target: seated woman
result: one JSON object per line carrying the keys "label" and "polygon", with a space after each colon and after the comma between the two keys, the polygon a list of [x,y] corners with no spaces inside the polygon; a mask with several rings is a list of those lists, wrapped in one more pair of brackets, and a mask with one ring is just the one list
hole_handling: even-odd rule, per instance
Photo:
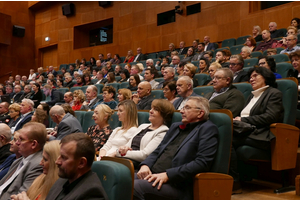
{"label": "seated woman", "polygon": [[108,83],[116,83],[114,72],[110,72],[108,73],[106,79],[107,77],[107,82],[105,84],[106,87]]}
{"label": "seated woman", "polygon": [[53,141],[48,142],[44,145],[43,152],[43,157],[40,163],[40,164],[43,168],[43,173],[35,179],[29,189],[25,192],[20,193],[17,195],[12,195],[11,198],[13,200],[27,199],[36,200],[42,200],[46,199],[47,195],[49,192],[53,184],[57,181],[58,177],[58,168],[55,162],[60,155],[60,149],[59,140],[55,140]]}
{"label": "seated woman", "polygon": [[138,74],[133,74],[135,75],[131,75],[129,79],[129,84],[128,89],[132,91],[137,91],[138,84],[141,82]]}
{"label": "seated woman", "polygon": [[120,56],[117,54],[115,54],[114,57],[112,64],[117,64],[121,63]]}
{"label": "seated woman", "polygon": [[270,130],[270,124],[275,123],[282,122],[284,113],[282,101],[282,93],[276,88],[277,86],[275,76],[271,71],[263,67],[256,67],[249,70],[250,79],[250,83],[254,91],[252,93],[247,100],[244,108],[241,112],[240,116],[234,118],[234,121],[240,121],[255,126],[255,131],[245,135],[241,135],[237,136],[234,133],[232,143],[233,147],[232,149],[231,164],[230,176],[231,174],[236,182],[239,178],[237,173],[237,156],[235,150],[241,146],[247,145],[255,148],[264,150],[271,151],[271,145],[270,141],[276,137],[273,134]]}
{"label": "seated woman", "polygon": [[21,107],[18,103],[14,103],[10,105],[9,108],[9,114],[11,119],[9,121],[7,125],[11,128],[15,126],[18,121],[18,119],[20,116],[20,111]]}
{"label": "seated woman", "polygon": [[151,109],[149,112],[149,118],[150,124],[141,124],[137,129],[131,139],[124,146],[120,146],[116,152],[116,157],[123,157],[128,158],[133,161],[136,170],[138,167],[139,163],[143,161],[149,155],[153,152],[160,143],[169,129],[167,125],[170,125],[172,118],[175,109],[172,103],[167,100],[163,99],[156,99],[152,102]]}
{"label": "seated woman", "polygon": [[92,70],[92,75],[91,79],[97,79],[97,73],[99,70],[97,68]]}
{"label": "seated woman", "polygon": [[194,50],[191,46],[190,48],[188,48],[187,54],[185,56],[181,61],[184,62],[191,62],[192,59],[194,55]]}
{"label": "seated woman", "polygon": [[257,26],[253,26],[252,35],[252,36],[255,40],[256,42],[264,40],[262,39],[261,30],[260,26],[256,25]]}
{"label": "seated woman", "polygon": [[[300,89],[300,51],[296,51],[291,53],[290,52],[289,57],[291,61],[291,63],[294,69],[290,69],[287,76],[290,77],[295,77],[298,81],[298,102],[300,101],[300,97],[299,93]],[[300,109],[300,105],[299,102],[297,108]]]}
{"label": "seated woman", "polygon": [[49,124],[48,122],[48,126],[45,124],[44,123],[48,116],[44,111],[40,109],[36,109],[32,116],[31,121],[40,123],[45,125],[46,127],[47,129],[49,125]]}
{"label": "seated woman", "polygon": [[132,92],[128,89],[123,88],[118,90],[118,95],[117,97],[119,102],[121,102],[125,100],[130,100],[132,96]]}
{"label": "seated woman", "polygon": [[38,83],[34,83],[32,86],[33,93],[30,97],[30,98],[34,103],[34,108],[38,108],[37,107],[43,99],[43,93],[41,89],[40,90],[40,85]]}
{"label": "seated woman", "polygon": [[206,58],[202,57],[201,57],[199,61],[199,73],[208,73],[209,62]]}
{"label": "seated woman", "polygon": [[89,73],[85,73],[83,74],[84,84],[83,83],[84,86],[93,85],[92,81],[91,80],[90,74]]}
{"label": "seated woman", "polygon": [[46,127],[49,127],[49,114],[50,108],[48,104],[44,103],[41,104],[36,108],[42,110],[46,115],[47,116],[43,123],[43,125],[44,123]]}
{"label": "seated woman", "polygon": [[248,46],[244,46],[241,50],[241,55],[243,59],[250,59],[251,52],[252,52],[250,48]]}
{"label": "seated woman", "polygon": [[134,58],[134,56],[132,50],[129,50],[127,55],[123,63],[128,63],[133,62]]}
{"label": "seated woman", "polygon": [[183,73],[184,71],[183,75],[185,76],[189,76],[193,81],[193,87],[197,87],[199,85],[197,80],[194,77],[196,73],[196,66],[195,66],[191,63],[189,63],[185,65],[184,68]]}
{"label": "seated woman", "polygon": [[294,26],[297,30],[297,34],[300,34],[300,19],[298,18],[293,18],[291,21],[291,26]]}
{"label": "seated woman", "polygon": [[181,62],[177,65],[176,69],[176,73],[179,75],[177,76],[180,76],[184,75],[184,67],[186,64],[186,62],[185,62],[179,61]]}
{"label": "seated woman", "polygon": [[131,66],[128,62],[124,67],[124,69],[128,70],[129,74],[131,73]]}
{"label": "seated woman", "polygon": [[84,84],[84,80],[82,75],[77,75],[76,80],[77,83],[73,85],[75,86],[73,87],[78,86],[83,86]]}
{"label": "seated woman", "polygon": [[[53,79],[48,79],[47,82],[47,84],[51,86],[51,88],[56,88],[55,84],[55,80]],[[49,75],[50,75],[50,74],[49,73]]]}
{"label": "seated woman", "polygon": [[74,111],[79,110],[80,110],[82,105],[85,100],[85,96],[82,90],[76,90],[73,92],[74,104],[72,107],[72,108]]}
{"label": "seated woman", "polygon": [[247,41],[243,44],[248,47],[249,47],[251,51],[250,53],[251,55],[251,53],[256,47],[256,42],[254,38],[253,37],[249,37],[245,40]]}
{"label": "seated woman", "polygon": [[56,82],[57,88],[62,88],[63,86],[63,79],[57,79]]}
{"label": "seated woman", "polygon": [[112,86],[106,86],[102,89],[103,93],[103,102],[102,100],[101,104],[105,104],[109,106],[111,109],[115,109],[117,107],[117,103],[114,99],[115,95],[116,95],[116,91],[114,87]]}
{"label": "seated woman", "polygon": [[93,120],[95,121],[95,125],[90,126],[88,129],[86,134],[93,140],[95,148],[97,154],[99,154],[99,151],[103,146],[106,142],[110,136],[112,132],[112,130],[108,122],[111,116],[113,115],[114,111],[104,104],[100,104],[95,108],[93,116]]}
{"label": "seated woman", "polygon": [[118,82],[120,83],[125,82],[129,79],[127,78],[130,78],[130,75],[127,69],[124,69],[120,71],[120,74],[121,78]]}
{"label": "seated woman", "polygon": [[90,60],[90,65],[92,66],[96,66],[96,61],[94,57],[91,57]]}
{"label": "seated woman", "polygon": [[28,80],[31,80],[36,78],[36,73],[35,75],[34,69],[30,69],[30,73],[28,77]]}
{"label": "seated woman", "polygon": [[259,56],[258,59],[258,64],[260,67],[264,67],[272,71],[274,74],[277,80],[278,79],[282,78],[282,76],[280,74],[276,73],[276,63],[274,58],[270,56]]}
{"label": "seated woman", "polygon": [[176,81],[165,81],[163,84],[163,89],[164,97],[168,99],[167,100],[171,103],[172,103],[177,99],[180,97],[176,97],[177,93],[176,85]]}
{"label": "seated woman", "polygon": [[117,148],[126,144],[133,136],[136,132],[138,123],[138,117],[136,104],[131,100],[126,100],[121,102],[118,105],[118,113],[119,121],[122,122],[122,126],[115,129],[113,131],[111,135],[107,141],[104,145],[100,150],[99,157],[106,156],[115,156]]}
{"label": "seated woman", "polygon": [[212,61],[213,55],[211,51],[205,51],[203,57],[207,59],[210,64]]}
{"label": "seated woman", "polygon": [[214,62],[212,63],[211,63],[208,71],[210,76],[211,80],[207,80],[203,85],[213,85],[213,81],[214,75],[217,70],[218,69],[223,67],[219,64],[220,63]]}

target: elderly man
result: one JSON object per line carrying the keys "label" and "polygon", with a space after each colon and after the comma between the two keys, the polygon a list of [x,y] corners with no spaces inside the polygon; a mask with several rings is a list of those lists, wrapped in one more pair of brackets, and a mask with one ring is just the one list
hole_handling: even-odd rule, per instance
{"label": "elderly man", "polygon": [[138,47],[137,50],[137,54],[134,59],[134,62],[137,62],[142,60],[146,60],[146,57],[143,53],[142,55],[142,51],[141,47]]}
{"label": "elderly man", "polygon": [[57,131],[58,132],[52,132],[50,137],[49,135],[49,140],[53,140],[55,139],[60,140],[67,135],[78,132],[83,132],[82,129],[80,122],[78,121],[76,117],[69,113],[66,114],[64,110],[61,106],[57,105],[56,105],[51,108],[49,113],[52,120],[57,124],[58,124]]}
{"label": "elderly man", "polygon": [[154,99],[151,94],[151,86],[149,82],[145,81],[138,84],[137,94],[133,94],[132,96],[132,100],[137,104],[137,109],[140,110],[150,110],[152,102]]}
{"label": "elderly man", "polygon": [[97,106],[98,104],[99,106],[100,102],[101,99],[97,97],[98,91],[97,87],[93,85],[90,85],[86,90],[85,96],[86,94],[86,100],[88,101],[83,102],[83,104],[81,108],[81,110],[94,110]]}
{"label": "elderly man", "polygon": [[50,96],[51,98],[51,100],[46,102],[49,106],[53,106],[57,103],[62,103],[64,99],[64,94],[58,90],[54,88],[53,89],[50,85],[46,84],[45,86],[44,84],[44,94],[47,96],[45,97]]}
{"label": "elderly man", "polygon": [[183,55],[187,54],[188,49],[189,48],[185,47],[185,42],[183,41],[181,41],[179,45],[178,55],[179,53],[179,55]]}
{"label": "elderly man", "polygon": [[287,53],[289,54],[296,51],[300,49],[299,45],[298,47],[297,44],[297,35],[295,35],[291,34],[286,37],[287,48],[281,51],[280,54]]}
{"label": "elderly man", "polygon": [[163,83],[167,81],[171,81],[174,80],[175,74],[175,69],[172,67],[166,67],[163,73],[163,76],[164,80],[160,82],[158,86],[157,85],[157,89],[161,89],[163,87]]}
{"label": "elderly man", "polygon": [[107,65],[106,64],[106,63],[104,59],[104,56],[101,52],[98,56],[99,60],[101,61],[101,65],[102,67]]}
{"label": "elderly man", "polygon": [[104,72],[100,71],[98,71],[96,75],[96,77],[98,81],[97,80],[96,84],[101,84],[101,83],[105,84],[107,81],[106,77],[105,79],[104,76],[105,75]]}
{"label": "elderly man", "polygon": [[18,102],[20,98],[23,94],[22,90],[21,92],[22,89],[20,85],[16,85],[14,88],[14,94],[12,98],[13,103],[14,102]]}
{"label": "elderly man", "polygon": [[91,171],[91,167],[94,160],[95,151],[93,142],[88,136],[83,133],[74,133],[67,136],[62,139],[61,142],[60,156],[57,158],[56,163],[59,169],[58,174],[60,178],[56,181],[50,190],[47,196],[46,200],[62,199],[61,200],[87,199],[108,200],[107,196],[97,175]]}
{"label": "elderly man", "polygon": [[263,30],[262,33],[263,42],[262,42],[256,47],[254,51],[264,51],[270,48],[271,48],[273,43],[277,42],[277,41],[271,38],[271,36],[270,31],[266,30]]}
{"label": "elderly man", "polygon": [[[141,70],[140,69],[138,65],[133,65],[131,68],[130,76],[131,75],[135,75],[135,74],[139,75],[139,77],[141,81],[144,80],[144,77],[140,75]],[[129,80],[130,79],[126,80],[129,81]]]}
{"label": "elderly man", "polygon": [[69,104],[71,107],[74,105],[73,97],[73,93],[71,92],[66,92],[64,95],[64,99],[65,103]]}
{"label": "elderly man", "polygon": [[73,76],[75,71],[75,69],[73,65],[70,65],[69,68],[68,72],[69,72],[71,76]]}
{"label": "elderly man", "polygon": [[205,44],[203,43],[199,43],[197,49],[197,53],[193,56],[192,61],[199,61],[201,57],[202,58],[204,55],[204,50]]}
{"label": "elderly man", "polygon": [[55,77],[57,76],[57,72],[55,71],[53,66],[49,66],[48,70],[47,75],[52,74],[53,74],[54,78]]}
{"label": "elderly man", "polygon": [[226,52],[222,50],[223,51],[218,51],[216,54],[216,62],[218,62],[222,67],[223,68],[229,68],[229,65],[226,61]]}
{"label": "elderly man", "polygon": [[10,97],[10,99],[14,96],[13,87],[11,85],[7,85],[6,88],[6,95]]}
{"label": "elderly man", "polygon": [[193,87],[193,81],[190,77],[186,76],[182,76],[177,80],[176,85],[177,92],[180,97],[173,102],[174,108],[177,110],[181,110],[185,105],[188,99],[188,97],[193,96],[200,96],[195,93],[194,94]]}
{"label": "elderly man", "polygon": [[210,108],[211,109],[228,109],[232,112],[233,116],[234,117],[238,116],[244,107],[245,100],[243,94],[232,85],[233,78],[233,74],[231,70],[227,68],[219,69],[215,72],[213,82],[214,92],[209,93],[203,96],[209,100]]}
{"label": "elderly man", "polygon": [[6,119],[7,119],[11,118],[9,116],[9,103],[7,102],[4,102],[0,103],[0,123],[6,123]]}
{"label": "elderly man", "polygon": [[203,43],[205,44],[204,51],[215,50],[215,47],[213,43],[210,43],[210,37],[209,36],[205,36],[204,39]]}
{"label": "elderly man", "polygon": [[209,171],[213,162],[217,150],[218,140],[218,129],[212,122],[208,120],[209,110],[209,105],[208,100],[202,97],[190,97],[181,111],[182,117],[182,122],[173,123],[160,144],[140,165],[140,169],[137,173],[137,177],[134,181],[134,199],[145,199],[144,195],[151,194],[152,200],[156,197],[160,199],[180,199],[182,200],[193,199],[193,178],[198,173]]}
{"label": "elderly man", "polygon": [[75,83],[72,81],[72,76],[69,75],[65,77],[65,82],[64,87],[69,87],[69,88],[73,87]]}
{"label": "elderly man", "polygon": [[94,69],[98,69],[100,71],[102,68],[101,64],[101,60],[96,60],[96,67],[94,67]]}
{"label": "elderly man", "polygon": [[112,62],[114,61],[114,60],[111,55],[111,53],[107,53],[107,59],[104,61],[109,62],[107,61]]}
{"label": "elderly man", "polygon": [[27,123],[32,120],[31,119],[32,115],[33,115],[34,103],[32,100],[28,99],[23,99],[21,103],[21,106],[20,110],[21,116],[16,120],[18,121],[15,126],[11,128],[11,132],[14,133],[14,132],[19,130],[20,129]]}
{"label": "elderly man", "polygon": [[151,67],[154,66],[154,62],[153,59],[147,59],[146,62],[146,67],[150,67],[149,66]]}
{"label": "elderly man", "polygon": [[22,81],[25,85],[29,83],[28,82],[27,76],[22,76],[21,81],[22,79]]}
{"label": "elderly man", "polygon": [[149,82],[151,86],[151,89],[156,89],[159,84],[158,82],[154,80],[155,74],[155,73],[154,69],[152,69],[146,68],[145,71],[144,77],[145,81]]}
{"label": "elderly man", "polygon": [[243,70],[244,62],[243,57],[242,59],[241,55],[232,55],[230,58],[229,68],[233,73],[234,74],[233,79],[233,83],[244,82],[249,81],[249,77],[247,72]]}
{"label": "elderly man", "polygon": [[45,126],[43,124],[35,122],[28,122],[23,128],[19,130],[19,138],[16,143],[19,147],[19,153],[23,156],[14,161],[6,175],[1,179],[0,184],[0,191],[1,195],[0,199],[6,200],[10,198],[11,195],[17,194],[28,190],[32,183],[43,171],[42,167],[40,163],[42,159],[42,153],[43,147],[46,142],[47,134]]}
{"label": "elderly man", "polygon": [[20,96],[18,100],[15,100],[16,103],[21,103],[21,102],[24,98],[27,99],[31,97],[34,92],[35,91],[30,90],[32,89],[31,85],[25,85],[23,94]]}
{"label": "elderly man", "polygon": [[0,165],[5,161],[7,157],[11,155],[13,153],[10,150],[10,143],[12,136],[10,128],[6,124],[2,123],[0,125]]}
{"label": "elderly man", "polygon": [[273,38],[284,37],[285,35],[284,31],[282,30],[277,30],[277,26],[276,22],[270,22],[269,25],[269,30],[271,34],[271,38]]}
{"label": "elderly man", "polygon": [[180,62],[180,57],[176,55],[172,57],[172,62],[171,66],[175,69],[176,69]]}

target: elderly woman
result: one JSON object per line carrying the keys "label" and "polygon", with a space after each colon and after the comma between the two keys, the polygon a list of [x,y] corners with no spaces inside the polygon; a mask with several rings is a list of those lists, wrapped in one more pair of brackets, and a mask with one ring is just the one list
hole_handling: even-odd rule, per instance
{"label": "elderly woman", "polygon": [[248,46],[244,46],[241,50],[241,55],[243,59],[250,59],[251,52],[252,52],[250,48]]}
{"label": "elderly woman", "polygon": [[168,130],[168,126],[172,119],[173,114],[175,110],[173,104],[167,100],[163,99],[155,99],[151,105],[151,109],[149,112],[149,118],[150,124],[143,124],[139,126],[130,140],[124,146],[120,146],[116,152],[116,156],[128,158],[133,161],[136,170],[138,167],[139,163],[143,161],[149,155],[153,152],[160,143]]}
{"label": "elderly woman", "polygon": [[127,82],[128,78],[130,78],[130,74],[127,69],[124,69],[120,71],[121,80],[120,78],[119,83],[126,82]]}
{"label": "elderly woman", "polygon": [[129,50],[127,56],[126,55],[125,59],[123,63],[128,63],[133,62],[134,58],[134,56],[132,50]]}
{"label": "elderly woman", "polygon": [[130,100],[132,96],[132,94],[131,90],[123,88],[118,90],[118,94],[117,98],[118,96],[118,101],[121,102],[125,100]]}
{"label": "elderly woman", "polygon": [[252,35],[252,36],[255,40],[256,42],[264,40],[262,39],[261,30],[260,26],[256,25],[257,26],[253,26]]}
{"label": "elderly woman", "polygon": [[213,85],[213,81],[214,75],[218,68],[219,69],[223,67],[218,63],[216,62],[215,62],[211,63],[211,64],[208,71],[210,76],[211,80],[207,80],[204,84],[205,85]]}
{"label": "elderly woman", "polygon": [[32,86],[33,93],[32,94],[30,97],[30,98],[34,103],[34,108],[38,108],[37,107],[43,99],[43,93],[41,89],[40,90],[40,85],[38,83],[34,83]]}
{"label": "elderly woman", "polygon": [[44,67],[40,67],[36,70],[38,71],[36,74],[36,79],[40,78],[40,76],[46,77],[44,76],[46,76],[45,72],[42,71],[44,71],[43,68]]}
{"label": "elderly woman", "polygon": [[86,134],[93,140],[95,149],[98,155],[100,149],[105,144],[112,132],[112,130],[108,122],[111,116],[113,115],[114,111],[104,104],[100,104],[95,108],[93,116],[93,120],[95,121],[95,125],[90,126],[88,129]]}
{"label": "elderly woman", "polygon": [[89,73],[85,73],[83,74],[84,84],[82,85],[88,86],[89,85],[93,85],[92,80],[91,82],[91,77]]}
{"label": "elderly woman", "polygon": [[250,48],[251,52],[250,51],[250,55],[251,53],[256,47],[256,42],[254,38],[252,37],[248,37],[246,40],[245,44],[244,45]]}
{"label": "elderly woman", "polygon": [[208,73],[209,62],[206,58],[202,57],[201,57],[199,61],[199,73]]}
{"label": "elderly woman", "polygon": [[175,47],[174,43],[170,43],[169,46],[169,50],[167,52],[166,56],[167,58],[171,57],[171,54],[174,50],[175,52]]}
{"label": "elderly woman", "polygon": [[234,133],[232,143],[233,147],[232,150],[231,169],[230,176],[231,174],[236,182],[239,178],[237,174],[237,156],[234,151],[241,146],[245,145],[264,150],[270,151],[271,149],[270,141],[275,138],[269,127],[273,123],[282,122],[284,113],[282,101],[282,93],[275,87],[277,86],[275,76],[271,71],[263,67],[256,67],[249,70],[250,79],[250,83],[254,91],[252,93],[247,100],[244,108],[241,112],[240,116],[234,118],[234,127],[239,125],[244,126],[248,124],[254,126],[253,132],[237,136]]}
{"label": "elderly woman", "polygon": [[11,118],[7,124],[10,128],[14,127],[18,121],[18,119],[20,116],[20,112],[21,106],[19,104],[15,103],[14,103],[10,105],[9,108],[9,112],[10,118]]}
{"label": "elderly woman", "polygon": [[185,76],[189,76],[193,81],[193,87],[197,87],[199,85],[197,80],[194,77],[196,73],[196,66],[192,65],[194,64],[189,63],[185,65],[184,68],[183,73],[184,71],[183,75]]}
{"label": "elderly woman", "polygon": [[114,87],[112,86],[106,86],[102,89],[103,93],[103,102],[102,100],[101,104],[105,104],[109,106],[111,109],[115,109],[117,107],[117,103],[114,99],[115,95],[116,95],[116,91]]}
{"label": "elderly woman", "polygon": [[191,46],[190,48],[188,48],[187,54],[185,56],[181,61],[184,62],[191,62],[192,59],[194,55],[194,50]]}
{"label": "elderly woman", "polygon": [[107,156],[114,156],[116,155],[116,151],[119,147],[124,145],[128,143],[128,142],[135,134],[137,129],[138,121],[138,117],[136,104],[131,100],[127,100],[120,102],[118,105],[118,112],[117,114],[119,118],[119,121],[122,122],[122,126],[115,129],[113,131],[111,135],[107,141],[104,145],[100,150],[99,155],[101,157],[106,155]]}
{"label": "elderly woman", "polygon": [[83,86],[84,84],[84,80],[82,75],[78,75],[76,78],[76,82],[77,82],[74,86],[74,87],[77,86]]}
{"label": "elderly woman", "polygon": [[85,100],[85,95],[82,90],[76,90],[73,92],[74,104],[72,107],[72,108],[74,111],[79,110],[80,110],[82,105]]}
{"label": "elderly woman", "polygon": [[31,121],[33,122],[37,122],[45,125],[47,129],[49,125],[49,122],[47,126],[45,123],[45,119],[46,120],[48,116],[44,111],[40,109],[36,109],[32,116]]}
{"label": "elderly woman", "polygon": [[164,97],[171,103],[172,103],[177,99],[180,97],[176,97],[177,93],[176,85],[176,81],[167,81],[163,83],[163,89]]}
{"label": "elderly woman", "polygon": [[135,75],[131,75],[129,79],[129,84],[128,89],[132,91],[137,91],[137,87],[140,82],[141,82],[138,74],[133,74]]}
{"label": "elderly woman", "polygon": [[[300,95],[299,90],[300,92],[300,51],[296,51],[291,53],[290,52],[289,57],[291,61],[291,63],[294,69],[290,69],[288,72],[288,77],[295,77],[298,81],[298,92]],[[300,109],[300,104],[297,105],[298,109]],[[300,96],[298,96],[298,103],[300,100]]]}

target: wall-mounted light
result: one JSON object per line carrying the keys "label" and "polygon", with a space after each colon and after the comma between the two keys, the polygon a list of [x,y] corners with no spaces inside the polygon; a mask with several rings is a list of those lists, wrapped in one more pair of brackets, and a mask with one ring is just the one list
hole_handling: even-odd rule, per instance
{"label": "wall-mounted light", "polygon": [[45,37],[45,41],[50,41],[50,38],[49,37]]}

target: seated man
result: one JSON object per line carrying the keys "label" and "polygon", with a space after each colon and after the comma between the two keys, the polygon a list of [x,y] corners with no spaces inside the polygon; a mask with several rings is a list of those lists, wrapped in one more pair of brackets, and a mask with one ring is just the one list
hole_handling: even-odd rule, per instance
{"label": "seated man", "polygon": [[199,61],[201,57],[202,58],[204,55],[204,50],[205,44],[203,43],[199,43],[197,49],[197,53],[193,56],[192,61]]}
{"label": "seated man", "polygon": [[155,73],[154,69],[152,69],[146,68],[145,71],[144,77],[145,81],[149,82],[151,86],[152,89],[156,89],[159,84],[158,82],[154,80],[155,74]]}
{"label": "seated man", "polygon": [[24,124],[28,123],[30,121],[33,114],[34,106],[34,102],[32,100],[28,99],[23,99],[21,105],[20,113],[21,113],[20,117],[16,120],[18,121],[15,126],[11,128],[11,132],[14,133],[14,132],[19,130],[20,129],[24,126]]}
{"label": "seated man", "polygon": [[215,47],[213,43],[210,43],[210,37],[209,36],[205,36],[204,39],[203,43],[205,44],[204,51],[215,50]]}
{"label": "seated man", "polygon": [[143,53],[142,55],[142,51],[141,47],[138,47],[137,50],[137,55],[135,57],[133,62],[138,62],[142,60],[146,60],[146,57]]}
{"label": "seated man", "polygon": [[229,63],[225,62],[227,61],[226,58],[226,52],[222,50],[223,51],[218,51],[216,54],[216,62],[218,62],[222,67],[223,68],[229,68]]}
{"label": "seated man", "polygon": [[86,90],[85,96],[86,94],[86,100],[88,101],[84,101],[81,107],[81,110],[94,110],[97,106],[98,105],[100,104],[100,99],[97,97],[98,91],[97,87],[93,85],[90,85]]}
{"label": "seated man", "polygon": [[229,65],[230,69],[233,73],[234,74],[233,79],[233,83],[244,82],[249,81],[249,77],[247,72],[243,70],[244,62],[244,60],[241,55],[233,55],[230,57],[230,61]]}
{"label": "seated man", "polygon": [[[133,65],[131,68],[130,75],[134,75],[137,74],[142,82],[144,79],[144,77],[140,75],[141,71],[138,65]],[[127,81],[129,82],[129,77]]]}
{"label": "seated man", "polygon": [[66,92],[64,95],[64,99],[65,103],[69,104],[71,107],[74,105],[73,97],[73,93],[71,92]]}
{"label": "seated man", "polygon": [[134,181],[134,199],[145,199],[145,195],[151,195],[152,199],[159,197],[161,198],[176,199],[193,199],[193,178],[197,173],[209,171],[213,162],[217,150],[218,140],[218,129],[212,122],[208,120],[209,110],[209,105],[208,100],[202,97],[190,97],[181,111],[182,117],[182,122],[173,123],[160,144],[153,153],[150,154],[140,165],[140,170],[136,173],[137,177]]}
{"label": "seated man", "polygon": [[193,81],[190,77],[186,76],[182,76],[177,80],[176,85],[177,92],[180,97],[181,98],[176,99],[173,103],[175,109],[177,110],[181,110],[185,105],[188,99],[188,97],[193,96],[200,96],[195,93],[194,94],[193,87]]}
{"label": "seated man", "polygon": [[262,42],[256,47],[254,51],[260,51],[264,52],[266,50],[270,48],[272,48],[273,43],[277,42],[277,41],[271,38],[271,34],[269,30],[263,30],[262,33],[263,42]]}
{"label": "seated man", "polygon": [[14,88],[14,94],[12,98],[12,102],[18,102],[19,98],[23,95],[22,89],[20,85],[16,85]]}
{"label": "seated man", "polygon": [[164,80],[160,82],[156,89],[162,89],[163,85],[163,83],[167,81],[171,81],[174,80],[175,74],[175,69],[172,67],[166,67],[163,73],[163,76]]}
{"label": "seated man", "polygon": [[51,98],[51,100],[46,102],[49,106],[53,106],[57,103],[63,103],[64,99],[64,94],[58,90],[54,88],[53,89],[50,85],[46,84],[45,86],[44,84],[44,92],[47,98],[47,96],[50,96]]}
{"label": "seated man", "polygon": [[299,45],[298,47],[297,44],[297,35],[295,35],[291,34],[286,37],[287,48],[281,51],[280,54],[287,53],[289,54],[296,51],[300,49]]}
{"label": "seated man", "polygon": [[10,150],[10,143],[12,136],[11,131],[9,127],[9,126],[4,123],[0,123],[0,165],[5,161],[7,157],[11,155],[13,153]]}
{"label": "seated man", "polygon": [[183,55],[187,54],[188,48],[189,47],[185,47],[185,42],[183,41],[181,41],[179,47],[178,53],[179,55]]}
{"label": "seated man", "polygon": [[47,134],[45,126],[43,124],[35,122],[28,122],[23,128],[19,130],[19,138],[17,144],[19,147],[19,151],[22,156],[18,159],[14,161],[6,175],[1,179],[0,184],[0,192],[1,196],[0,199],[6,200],[10,198],[11,195],[20,193],[28,190],[32,183],[43,171],[42,167],[40,163],[42,159],[42,153],[43,147],[46,142]]}
{"label": "seated man", "polygon": [[57,105],[54,105],[50,110],[49,114],[52,120],[58,125],[57,130],[57,132],[53,132],[52,131],[51,136],[48,137],[50,141],[51,140],[56,140],[54,139],[60,140],[67,135],[78,132],[83,132],[82,129],[80,122],[78,121],[76,117],[69,113],[66,114],[64,110],[61,106]]}
{"label": "seated man", "polygon": [[3,102],[1,103],[0,104],[0,123],[6,123],[6,119],[10,119],[9,112],[9,103],[7,102]]}
{"label": "seated man", "polygon": [[47,196],[46,200],[53,200],[58,199],[63,200],[86,199],[109,200],[97,175],[91,171],[91,166],[92,166],[95,154],[95,150],[93,142],[91,138],[83,133],[74,133],[65,137],[61,140],[61,144],[60,155],[56,161],[59,170],[58,174],[60,178],[56,181],[50,190]]}
{"label": "seated man", "polygon": [[132,96],[132,100],[137,104],[137,109],[140,110],[150,110],[151,108],[151,104],[154,99],[151,94],[151,86],[149,82],[145,81],[138,84],[137,94],[133,94]]}
{"label": "seated man", "polygon": [[21,102],[25,97],[25,99],[29,99],[32,95],[34,92],[30,89],[32,89],[32,86],[30,85],[25,85],[24,89],[24,93],[22,94],[18,100],[15,100],[16,103],[21,103]]}
{"label": "seated man", "polygon": [[238,116],[244,107],[245,100],[243,94],[232,85],[233,78],[233,74],[231,70],[227,68],[223,68],[219,69],[215,72],[213,82],[214,92],[209,93],[203,96],[209,100],[210,108],[211,109],[227,109],[231,111],[234,117]]}
{"label": "seated man", "polygon": [[75,83],[72,81],[72,77],[73,76],[69,75],[65,77],[65,82],[64,87],[69,87],[69,88],[73,87]]}
{"label": "seated man", "polygon": [[270,22],[269,25],[269,30],[271,34],[271,38],[273,38],[284,37],[285,35],[284,31],[280,30],[277,30],[277,26],[276,22]]}
{"label": "seated man", "polygon": [[96,77],[98,81],[97,80],[96,84],[102,84],[100,83],[104,84],[108,81],[106,80],[108,79],[104,78],[105,73],[104,75],[104,72],[100,71],[98,71]]}

